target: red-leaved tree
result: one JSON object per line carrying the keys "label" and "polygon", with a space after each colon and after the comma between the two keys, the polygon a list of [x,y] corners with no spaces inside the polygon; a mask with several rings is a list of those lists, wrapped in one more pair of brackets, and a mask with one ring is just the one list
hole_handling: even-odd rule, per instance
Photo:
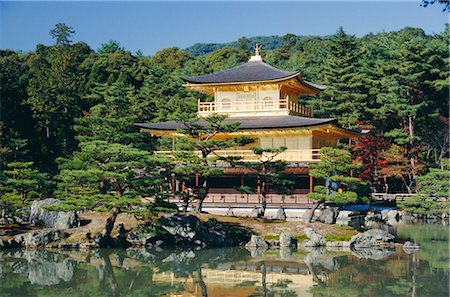
{"label": "red-leaved tree", "polygon": [[352,147],[351,151],[353,159],[363,164],[363,170],[357,177],[369,183],[373,192],[380,192],[384,190],[385,183],[381,180],[380,171],[381,170],[388,165],[383,156],[383,152],[390,148],[391,143],[386,140],[380,135],[367,134],[362,136]]}

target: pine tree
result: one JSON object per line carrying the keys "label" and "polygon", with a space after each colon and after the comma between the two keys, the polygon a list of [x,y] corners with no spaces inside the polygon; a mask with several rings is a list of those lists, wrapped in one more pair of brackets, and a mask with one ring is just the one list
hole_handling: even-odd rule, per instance
{"label": "pine tree", "polygon": [[323,117],[336,117],[340,124],[346,127],[353,127],[365,114],[366,98],[367,98],[364,81],[363,73],[361,73],[359,66],[362,50],[358,40],[353,36],[346,34],[341,27],[331,40],[330,49],[324,66],[321,72],[322,83],[329,86],[320,98],[312,99],[311,104],[316,112],[314,116]]}
{"label": "pine tree", "polygon": [[117,215],[122,211],[139,213],[141,210],[140,206],[145,205],[142,198],[158,196],[161,191],[161,187],[163,177],[161,173],[165,171],[167,163],[165,159],[155,157],[152,153],[135,148],[131,146],[103,141],[89,141],[80,143],[79,149],[70,159],[58,158],[60,172],[56,177],[58,184],[57,196],[62,200],[61,204],[54,207],[62,209],[71,209],[75,210],[96,208],[106,210],[111,210],[111,215],[102,235],[105,239],[110,235]]}
{"label": "pine tree", "polygon": [[237,158],[231,157],[221,157],[217,156],[216,152],[227,148],[241,146],[252,142],[254,140],[246,137],[219,139],[213,137],[219,134],[224,134],[238,131],[239,122],[224,122],[226,116],[215,114],[202,119],[185,117],[183,121],[185,129],[179,131],[186,135],[178,138],[178,151],[173,153],[178,164],[172,171],[184,180],[195,178],[197,181],[195,186],[193,196],[196,201],[195,210],[196,213],[201,213],[203,201],[206,199],[209,191],[209,177],[224,174],[224,169],[219,167],[211,166],[218,161],[228,163],[235,162]]}
{"label": "pine tree", "polygon": [[148,104],[137,96],[134,88],[121,82],[116,82],[111,85],[103,84],[97,86],[92,92],[100,103],[96,104],[82,117],[76,119],[74,128],[78,133],[77,139],[80,141],[86,141],[99,140],[127,145],[131,145],[143,149],[151,149],[153,146],[153,141],[149,140],[148,136],[140,132],[134,125],[135,122],[148,120]]}
{"label": "pine tree", "polygon": [[[286,193],[289,191],[289,187],[294,183],[288,174],[282,172],[288,167],[288,162],[281,160],[277,160],[277,156],[287,150],[287,147],[271,148],[263,148],[256,146],[251,148],[253,152],[258,158],[257,162],[253,162],[249,163],[245,162],[239,164],[251,170],[250,174],[254,174],[257,178],[262,199],[261,200],[261,210],[259,213],[259,217],[264,217],[267,205],[267,196],[270,190],[275,190],[279,193]],[[250,189],[246,187],[240,190],[246,193],[254,192]]]}
{"label": "pine tree", "polygon": [[309,222],[311,222],[315,211],[321,204],[330,201],[340,204],[354,203],[358,201],[362,201],[367,198],[368,191],[365,188],[367,184],[358,178],[349,176],[349,171],[361,168],[361,164],[353,164],[350,152],[345,150],[323,147],[320,151],[320,163],[310,165],[310,175],[325,180],[325,186],[315,186],[315,192],[308,194],[308,198],[317,200],[310,212],[309,217]]}
{"label": "pine tree", "polygon": [[16,206],[28,204],[30,200],[37,198],[41,198],[48,194],[52,185],[46,174],[42,173],[37,170],[32,168],[34,162],[11,162],[7,164],[7,170],[4,170],[5,180],[1,183],[3,184],[0,189],[2,203]]}

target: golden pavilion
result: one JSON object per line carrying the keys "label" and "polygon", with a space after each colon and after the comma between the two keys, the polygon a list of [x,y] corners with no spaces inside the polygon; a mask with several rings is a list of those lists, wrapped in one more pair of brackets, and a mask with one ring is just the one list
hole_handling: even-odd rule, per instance
{"label": "golden pavilion", "polygon": [[[339,127],[335,119],[331,118],[314,118],[312,110],[299,104],[299,98],[319,93],[326,89],[326,86],[315,84],[302,79],[300,71],[289,72],[275,68],[263,61],[257,50],[247,63],[220,72],[192,77],[182,77],[185,87],[214,96],[213,102],[206,102],[198,101],[198,117],[204,117],[215,113],[228,115],[225,121],[240,122],[239,132],[223,135],[217,135],[216,137],[227,137],[248,136],[257,140],[249,146],[215,152],[223,156],[240,156],[243,161],[253,161],[257,159],[250,147],[257,145],[266,148],[287,147],[286,151],[276,157],[290,162],[287,172],[294,175],[296,183],[291,192],[299,197],[313,190],[314,180],[309,174],[309,164],[320,161],[320,147],[336,147],[340,140],[357,137],[360,133]],[[225,168],[226,175],[210,179],[210,195],[216,194],[216,199],[235,194],[237,201],[241,197],[235,188],[241,185],[253,186],[257,187],[257,181],[252,180],[244,168]],[[150,133],[155,136],[169,137],[174,139],[178,136],[177,129],[183,129],[183,123],[174,121],[154,123],[142,123],[136,124],[142,131]],[[227,202],[232,204],[235,200]]]}

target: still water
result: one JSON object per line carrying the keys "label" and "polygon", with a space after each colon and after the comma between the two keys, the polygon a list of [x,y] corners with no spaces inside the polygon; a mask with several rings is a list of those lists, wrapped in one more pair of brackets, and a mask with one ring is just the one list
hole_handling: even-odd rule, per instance
{"label": "still water", "polygon": [[399,237],[417,242],[423,247],[419,252],[407,254],[401,248],[364,250],[357,252],[314,250],[249,251],[239,248],[196,250],[147,250],[143,249],[79,251],[8,250],[0,252],[0,296],[43,296],[47,297],[92,296],[282,296],[346,297],[359,296],[416,296],[449,297],[449,227],[426,225],[403,225],[396,228]]}

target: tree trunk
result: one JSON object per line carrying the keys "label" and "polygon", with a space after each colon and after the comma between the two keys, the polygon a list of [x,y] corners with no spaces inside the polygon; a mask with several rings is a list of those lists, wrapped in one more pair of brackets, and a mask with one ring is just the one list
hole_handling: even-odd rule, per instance
{"label": "tree trunk", "polygon": [[320,200],[318,201],[314,204],[312,210],[311,208],[309,215],[308,213],[308,218],[307,222],[310,223],[311,223],[314,216],[315,210],[324,202]]}
{"label": "tree trunk", "polygon": [[204,178],[202,186],[198,191],[198,195],[195,208],[195,212],[196,214],[200,214],[202,210],[202,206],[203,202],[206,198],[208,194],[209,190],[208,186],[208,182],[207,178]]}
{"label": "tree trunk", "polygon": [[100,194],[106,194],[107,192],[106,184],[104,180],[100,180],[99,182]]}
{"label": "tree trunk", "polygon": [[201,268],[200,268],[194,272],[195,278],[195,283],[199,284],[199,285],[201,289],[201,295],[202,297],[206,297],[208,296],[207,291],[207,287],[203,279],[202,275]]}
{"label": "tree trunk", "polygon": [[119,196],[120,197],[122,197],[124,192],[124,187],[121,186],[118,180],[119,179],[114,179],[114,183]]}
{"label": "tree trunk", "polygon": [[102,257],[105,263],[105,275],[109,282],[110,288],[111,286],[112,295],[113,297],[120,296],[120,292],[118,283],[115,277],[114,271],[108,254],[103,254]]}
{"label": "tree trunk", "polygon": [[186,196],[182,198],[183,202],[182,207],[183,212],[187,212],[189,204],[189,198],[190,197]]}
{"label": "tree trunk", "polygon": [[416,180],[416,171],[417,159],[417,155],[414,148],[414,138],[415,132],[414,134],[413,116],[410,114],[408,117],[408,127],[410,139],[410,155],[411,153],[410,161],[413,171],[412,176],[413,174],[412,180],[414,185],[417,185]]}
{"label": "tree trunk", "polygon": [[388,182],[387,181],[387,177],[385,177],[383,178],[384,182],[385,190],[385,194],[388,194],[389,186]]}
{"label": "tree trunk", "polygon": [[261,194],[262,198],[261,205],[261,211],[259,215],[260,217],[264,217],[267,205],[267,183],[264,181],[262,181],[261,184]]}
{"label": "tree trunk", "polygon": [[106,237],[110,237],[112,231],[117,217],[120,212],[120,207],[115,206],[112,210],[111,214],[110,215],[107,219],[106,221],[105,228],[102,233],[102,237],[104,238]]}
{"label": "tree trunk", "polygon": [[264,262],[261,266],[261,279],[262,295],[263,297],[267,297],[267,281],[266,283],[267,271],[266,265]]}

